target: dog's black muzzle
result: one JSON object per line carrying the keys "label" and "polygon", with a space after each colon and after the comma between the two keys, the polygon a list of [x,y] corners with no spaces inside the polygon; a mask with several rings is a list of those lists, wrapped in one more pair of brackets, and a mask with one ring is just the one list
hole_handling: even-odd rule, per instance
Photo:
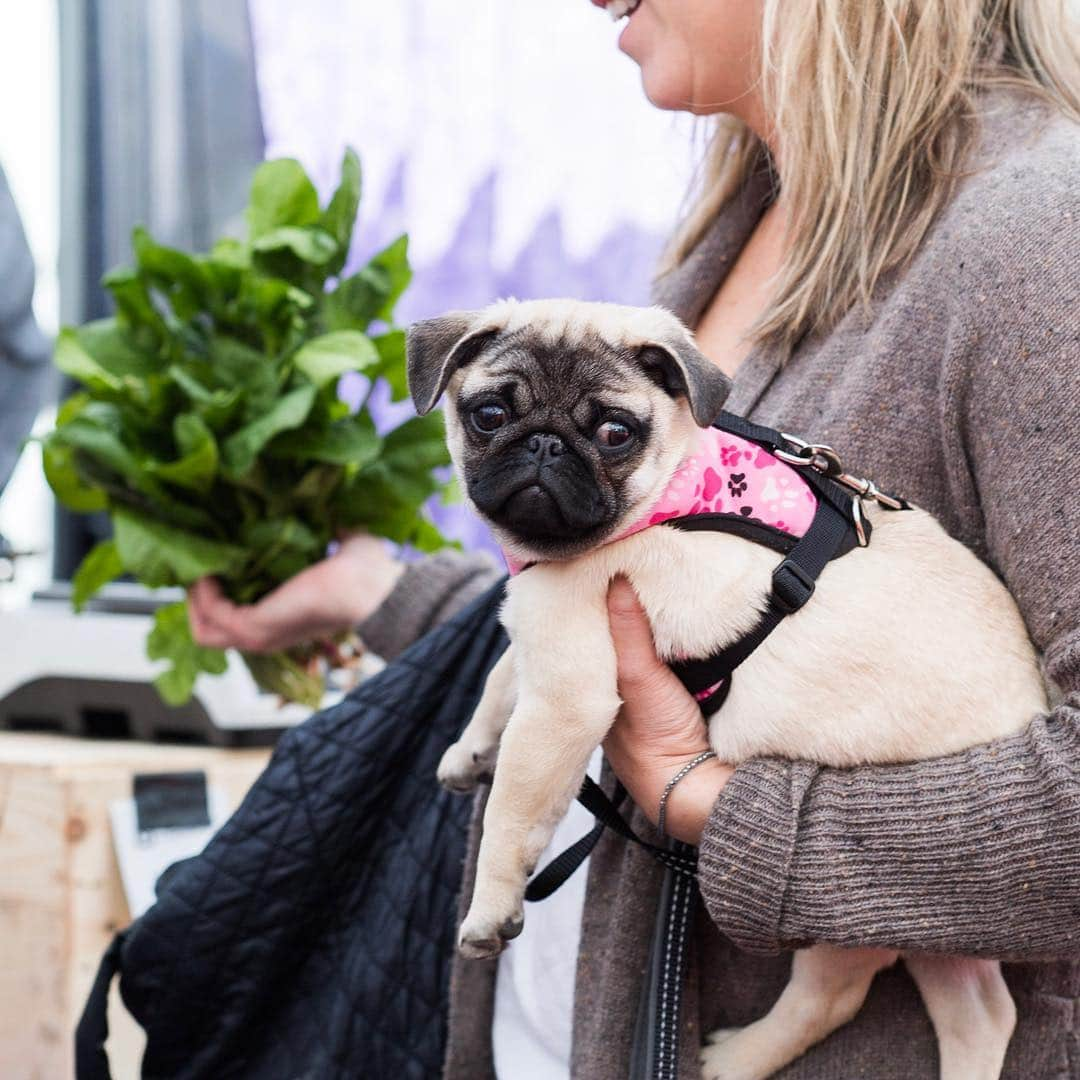
{"label": "dog's black muzzle", "polygon": [[479,511],[497,525],[528,543],[580,540],[596,532],[611,521],[613,512],[599,487],[592,469],[559,435],[547,432],[536,432],[524,438],[496,460],[486,463],[469,482],[469,495]]}

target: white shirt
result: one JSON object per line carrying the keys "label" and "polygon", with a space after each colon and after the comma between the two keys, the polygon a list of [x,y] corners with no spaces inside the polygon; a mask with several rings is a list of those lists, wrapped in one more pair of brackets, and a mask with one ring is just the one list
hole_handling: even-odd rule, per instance
{"label": "white shirt", "polygon": [[[588,858],[550,898],[526,905],[524,930],[503,953],[498,963],[492,1035],[495,1073],[500,1080],[569,1080],[574,986],[588,867]],[[592,815],[575,801],[557,827],[538,865],[539,869],[589,831],[596,823]],[[589,762],[588,774],[598,781],[603,753],[598,747]]]}

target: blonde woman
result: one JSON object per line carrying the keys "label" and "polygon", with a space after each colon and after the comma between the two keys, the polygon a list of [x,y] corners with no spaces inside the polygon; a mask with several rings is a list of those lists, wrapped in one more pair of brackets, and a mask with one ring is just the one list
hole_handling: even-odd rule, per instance
{"label": "blonde woman", "polygon": [[[735,379],[730,410],[834,444],[853,468],[927,508],[996,570],[1016,597],[1060,703],[1016,737],[952,757],[903,766],[837,770],[778,760],[702,765],[675,787],[668,808],[668,832],[699,847],[703,910],[694,931],[678,1075],[696,1078],[705,1035],[750,1024],[772,1008],[790,973],[789,949],[813,943],[1002,957],[1014,1005],[958,983],[985,1032],[1014,1030],[1008,1048],[954,1047],[943,1076],[1080,1077],[1080,479],[1080,51],[1063,0],[592,0],[630,16],[619,45],[640,67],[647,97],[658,107],[714,117],[715,133],[693,209],[673,240],[655,295],[696,329],[701,349]],[[625,1080],[660,875],[651,858],[608,834],[594,850],[581,889],[533,908],[523,936],[496,965],[458,961],[453,979],[447,1078]],[[445,553],[402,571],[360,538],[253,609],[232,608],[209,581],[193,590],[195,633],[205,644],[273,647],[354,620],[375,650],[390,657],[489,584],[496,573],[477,558]],[[653,653],[648,627],[627,586],[616,583],[609,598],[625,708],[605,744],[606,759],[635,799],[635,826],[648,831],[666,782],[707,744],[696,705]],[[851,972],[836,1031],[782,1070],[783,1077],[934,1077],[940,1067],[930,1018],[905,968]],[[779,1058],[737,1075],[765,1075],[784,1064]]]}

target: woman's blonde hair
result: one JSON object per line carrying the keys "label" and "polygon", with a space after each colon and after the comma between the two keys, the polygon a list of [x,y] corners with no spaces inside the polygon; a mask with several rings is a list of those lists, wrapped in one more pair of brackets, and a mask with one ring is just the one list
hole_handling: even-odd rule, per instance
{"label": "woman's blonde hair", "polygon": [[[765,0],[761,86],[779,138],[783,195],[788,217],[789,249],[770,304],[750,334],[790,349],[807,331],[829,327],[858,302],[867,306],[879,277],[911,258],[939,210],[948,201],[975,136],[976,95],[984,88],[1007,86],[1032,92],[1080,120],[1080,43],[1068,0]],[[758,137],[735,117],[720,117],[704,160],[693,206],[671,243],[661,270],[678,265],[698,242],[717,213],[766,156]]]}

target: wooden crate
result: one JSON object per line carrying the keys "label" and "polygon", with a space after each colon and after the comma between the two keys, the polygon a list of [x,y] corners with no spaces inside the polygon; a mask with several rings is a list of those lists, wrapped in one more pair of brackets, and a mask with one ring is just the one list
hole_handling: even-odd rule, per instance
{"label": "wooden crate", "polygon": [[[62,1080],[73,1075],[73,1033],[101,957],[115,931],[130,921],[113,848],[108,813],[109,801],[131,796],[133,773],[205,770],[209,784],[227,794],[230,810],[238,804],[269,758],[269,750],[231,750],[125,742],[99,742],[49,735],[0,733],[0,1076],[7,1080]],[[138,1077],[143,1041],[141,1030],[123,1009],[114,984],[110,1010],[110,1058],[116,1080]]]}

